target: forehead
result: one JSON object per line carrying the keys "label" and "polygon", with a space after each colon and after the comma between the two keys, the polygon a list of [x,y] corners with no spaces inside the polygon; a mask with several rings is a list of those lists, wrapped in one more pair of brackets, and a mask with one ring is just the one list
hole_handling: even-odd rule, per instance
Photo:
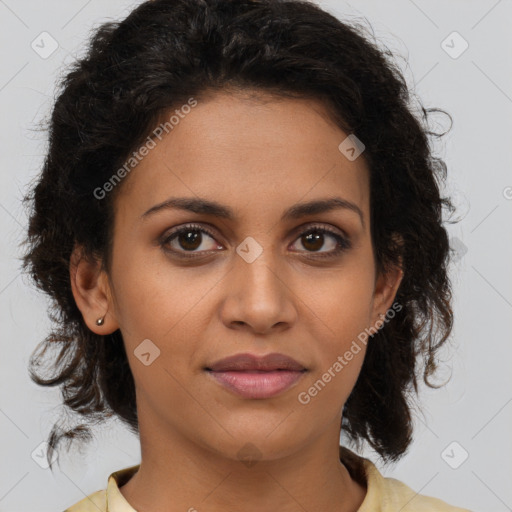
{"label": "forehead", "polygon": [[340,151],[339,146],[348,136],[331,119],[325,105],[320,100],[277,98],[264,93],[231,93],[221,92],[197,100],[197,105],[176,115],[176,109],[166,113],[168,119],[173,118],[172,129],[160,139],[125,179],[128,185],[117,200],[117,211],[129,215],[141,214],[154,205],[175,196],[210,198],[220,203],[230,204],[235,212],[254,214],[258,209],[281,214],[285,205],[327,196],[339,196],[358,204],[368,217],[369,199],[369,179],[367,167],[362,156],[352,161]]}

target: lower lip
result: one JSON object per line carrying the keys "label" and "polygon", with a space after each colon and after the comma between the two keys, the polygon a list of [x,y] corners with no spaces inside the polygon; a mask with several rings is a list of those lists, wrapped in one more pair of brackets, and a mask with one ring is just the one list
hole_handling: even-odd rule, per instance
{"label": "lower lip", "polygon": [[213,378],[221,384],[238,395],[245,398],[256,399],[263,399],[275,396],[283,392],[293,386],[302,376],[306,372],[302,371],[275,370],[277,371],[260,372],[240,371],[227,371],[221,372],[209,371]]}

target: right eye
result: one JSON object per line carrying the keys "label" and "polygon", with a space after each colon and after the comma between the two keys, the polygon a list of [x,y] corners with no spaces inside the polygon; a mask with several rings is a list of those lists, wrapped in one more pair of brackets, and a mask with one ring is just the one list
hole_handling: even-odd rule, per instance
{"label": "right eye", "polygon": [[[224,248],[214,241],[214,234],[203,226],[191,224],[179,228],[173,231],[162,240],[161,245],[164,250],[175,253],[178,257],[191,258],[197,257],[196,253],[209,252],[216,249],[222,249]],[[205,243],[204,239],[204,235],[211,239],[210,248],[204,248],[198,252],[198,249]]]}

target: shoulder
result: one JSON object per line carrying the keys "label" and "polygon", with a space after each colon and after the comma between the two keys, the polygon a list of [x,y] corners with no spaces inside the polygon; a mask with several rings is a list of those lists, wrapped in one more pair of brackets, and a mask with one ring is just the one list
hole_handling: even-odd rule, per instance
{"label": "shoulder", "polygon": [[134,465],[114,472],[109,475],[106,489],[100,490],[93,493],[73,505],[62,512],[136,512],[125,499],[119,489],[123,485],[136,473],[140,465]]}
{"label": "shoulder", "polygon": [[467,509],[452,506],[439,499],[418,493],[404,483],[394,478],[384,477],[373,463],[368,459],[359,456],[345,448],[340,447],[340,458],[347,467],[354,478],[367,487],[366,497],[357,512],[395,512],[399,510],[403,512],[472,512]]}
{"label": "shoulder", "polygon": [[379,499],[387,505],[381,509],[386,512],[390,511],[401,510],[401,512],[469,512],[469,510],[453,506],[437,498],[417,493],[406,484],[394,478],[384,477],[379,472],[380,482],[378,488],[380,491]]}
{"label": "shoulder", "polygon": [[106,490],[100,490],[88,496],[70,507],[66,508],[63,512],[107,512],[106,503]]}

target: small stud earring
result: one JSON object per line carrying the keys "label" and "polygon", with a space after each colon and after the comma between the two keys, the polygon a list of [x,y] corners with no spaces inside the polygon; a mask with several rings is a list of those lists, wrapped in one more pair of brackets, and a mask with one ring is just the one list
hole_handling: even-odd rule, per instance
{"label": "small stud earring", "polygon": [[96,319],[96,325],[101,326],[104,324],[104,317],[103,317]]}

